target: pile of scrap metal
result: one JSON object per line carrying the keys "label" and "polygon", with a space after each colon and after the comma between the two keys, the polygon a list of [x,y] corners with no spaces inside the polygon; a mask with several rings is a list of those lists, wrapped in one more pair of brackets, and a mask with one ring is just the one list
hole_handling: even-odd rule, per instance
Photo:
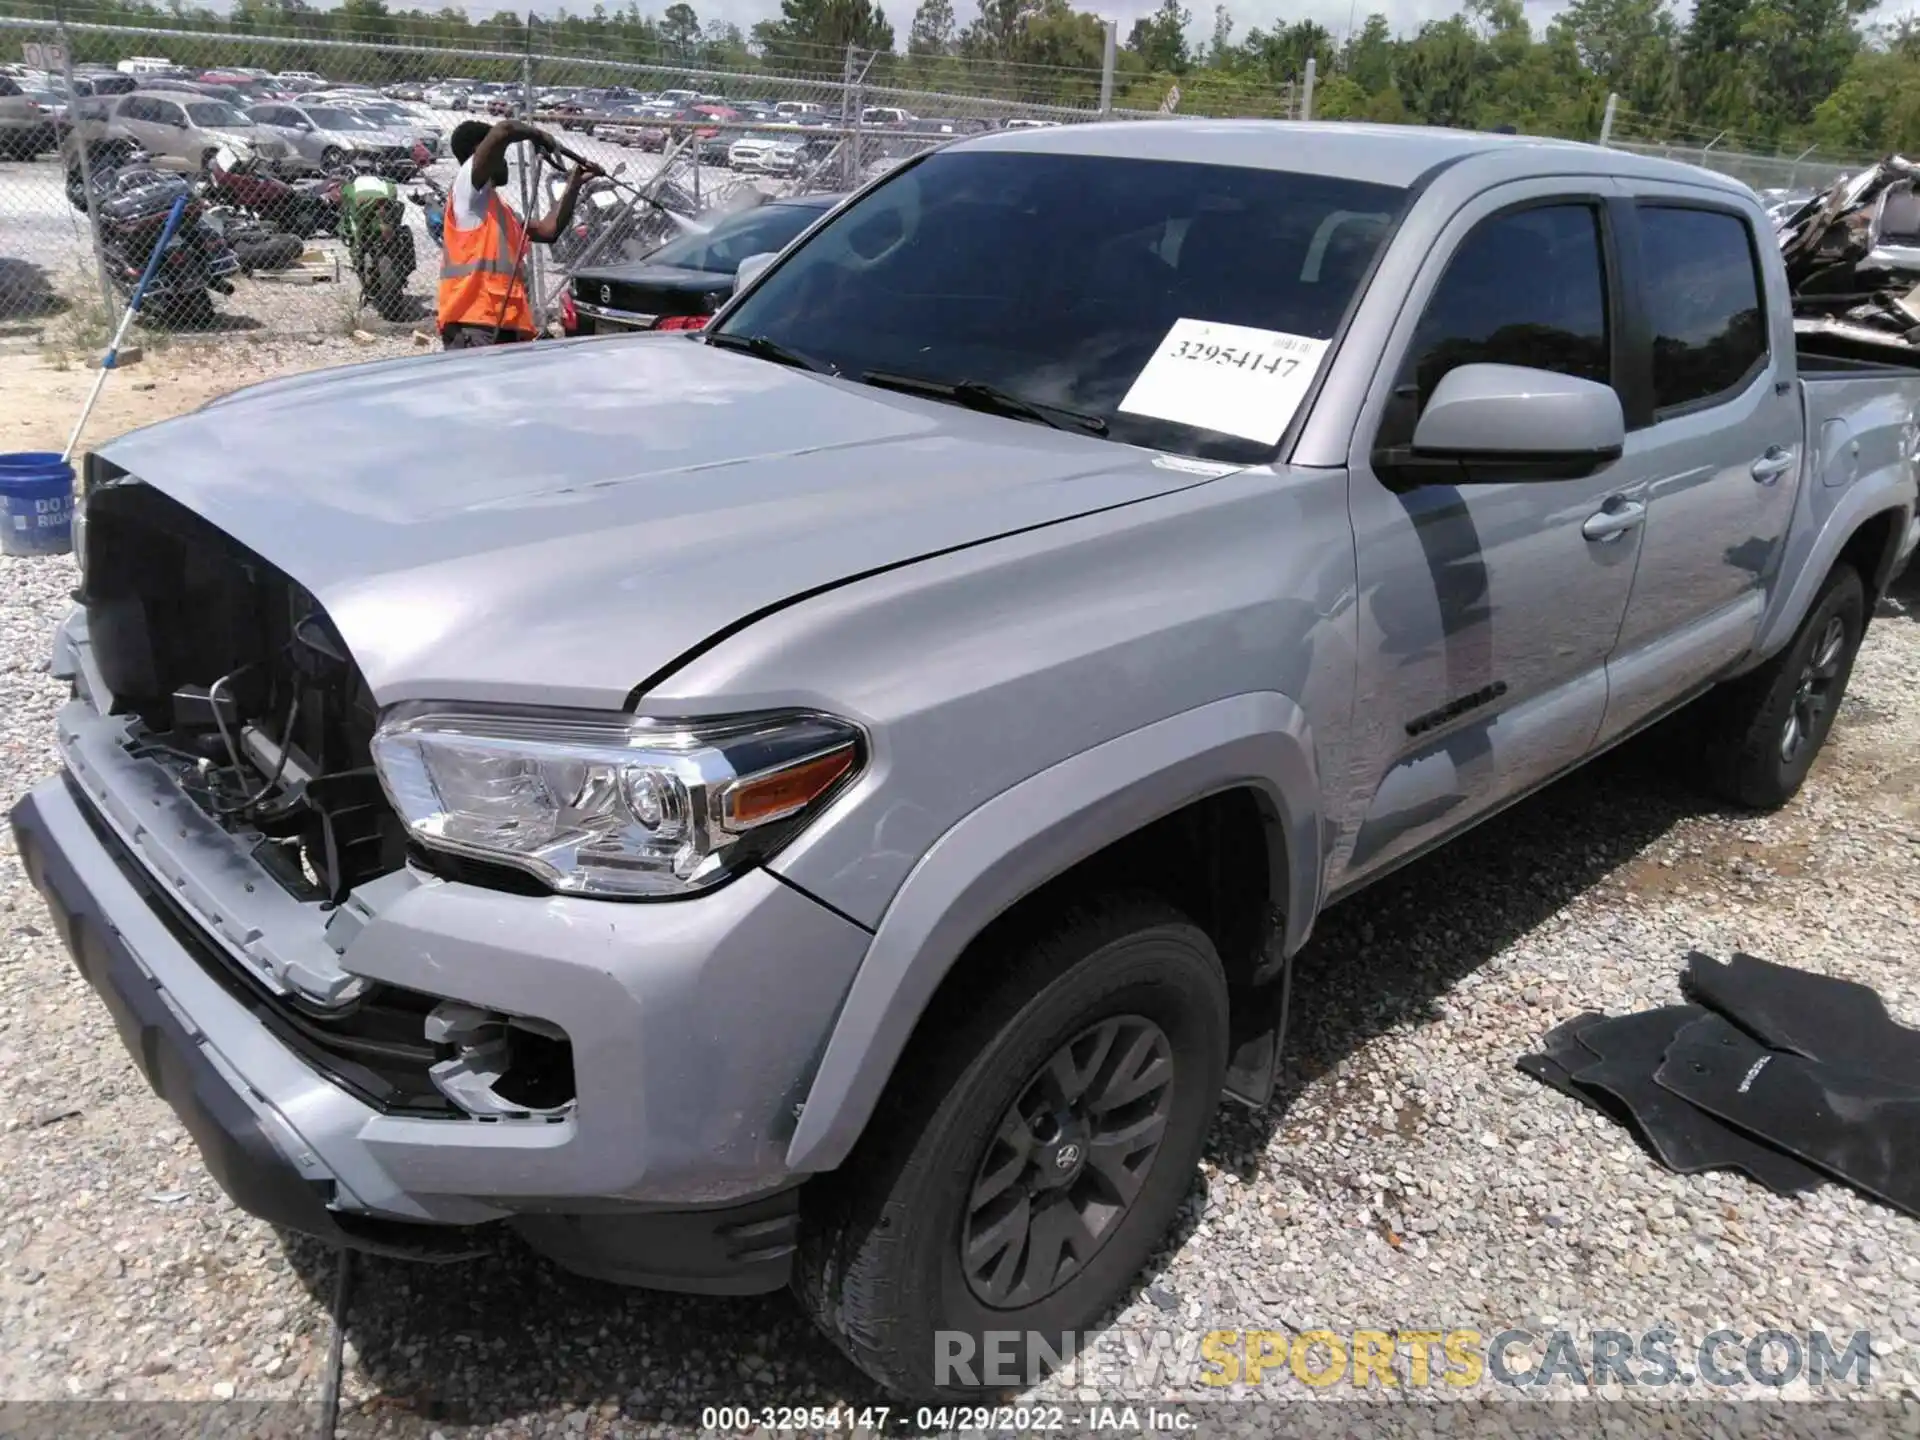
{"label": "pile of scrap metal", "polygon": [[1520,1070],[1618,1121],[1660,1162],[1678,1173],[1725,1169],[1740,1171],[1779,1195],[1799,1194],[1833,1178],[1910,1215],[1920,1215],[1920,1032],[1894,1023],[1879,995],[1863,984],[1792,969],[1738,953],[1726,964],[1694,951],[1682,975],[1682,989],[1694,1003],[1611,1017],[1588,1011],[1546,1034],[1542,1053],[1520,1057]]}
{"label": "pile of scrap metal", "polygon": [[1920,347],[1920,197],[1915,191],[1920,165],[1899,156],[1892,156],[1777,217],[1776,231],[1786,265],[1798,333],[1837,342],[1846,349],[1911,352]]}

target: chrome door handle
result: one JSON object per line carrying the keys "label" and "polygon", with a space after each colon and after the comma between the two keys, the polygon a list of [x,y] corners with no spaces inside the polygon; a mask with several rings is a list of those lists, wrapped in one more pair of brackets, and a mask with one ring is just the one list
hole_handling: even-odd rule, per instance
{"label": "chrome door handle", "polygon": [[1639,502],[1625,502],[1614,508],[1597,512],[1584,521],[1581,528],[1583,536],[1590,541],[1605,543],[1613,541],[1645,522],[1646,506]]}
{"label": "chrome door handle", "polygon": [[1754,461],[1750,469],[1753,480],[1769,486],[1794,466],[1795,458],[1791,450],[1778,446],[1772,446],[1759,458]]}

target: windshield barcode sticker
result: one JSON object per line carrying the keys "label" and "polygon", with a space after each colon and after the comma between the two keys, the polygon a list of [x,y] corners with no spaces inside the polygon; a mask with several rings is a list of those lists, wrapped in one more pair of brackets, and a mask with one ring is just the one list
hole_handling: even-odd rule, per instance
{"label": "windshield barcode sticker", "polygon": [[1119,411],[1211,430],[1267,444],[1276,444],[1299,406],[1328,347],[1326,340],[1266,330],[1183,318],[1173,324],[1118,406]]}

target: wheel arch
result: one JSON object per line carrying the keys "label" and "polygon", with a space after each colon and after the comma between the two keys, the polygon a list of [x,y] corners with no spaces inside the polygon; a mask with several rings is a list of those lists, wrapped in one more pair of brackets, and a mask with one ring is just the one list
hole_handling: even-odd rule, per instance
{"label": "wheel arch", "polygon": [[922,1017],[971,945],[999,918],[1057,884],[1071,884],[1124,849],[1137,863],[1143,838],[1207,805],[1222,809],[1232,854],[1245,865],[1246,816],[1256,816],[1264,850],[1265,905],[1280,912],[1280,954],[1290,954],[1304,942],[1321,899],[1322,854],[1319,785],[1310,728],[1301,708],[1283,694],[1260,691],[1220,700],[1130,732],[1061,762],[994,797],[955,824],[922,857],[888,907],[837,1018],[799,1115],[786,1163],[796,1175],[830,1170],[846,1158],[872,1114]]}
{"label": "wheel arch", "polygon": [[1754,649],[1752,663],[1757,664],[1785,647],[1793,638],[1835,565],[1844,560],[1856,566],[1868,591],[1869,607],[1887,585],[1906,529],[1915,511],[1910,480],[1886,475],[1876,483],[1858,482],[1832,513],[1777,604],[1769,610]]}

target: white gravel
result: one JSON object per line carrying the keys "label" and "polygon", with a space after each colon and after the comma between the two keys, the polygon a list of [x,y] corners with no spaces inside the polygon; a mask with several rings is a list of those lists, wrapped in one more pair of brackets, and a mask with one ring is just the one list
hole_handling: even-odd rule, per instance
{"label": "white gravel", "polygon": [[[1800,801],[1773,818],[1727,814],[1699,795],[1652,742],[1631,746],[1326,917],[1296,976],[1295,1052],[1281,1096],[1265,1114],[1223,1109],[1182,1225],[1113,1325],[1111,1344],[1194,1348],[1205,1330],[1570,1330],[1676,1328],[1682,1353],[1712,1330],[1872,1332],[1871,1395],[1906,1400],[1920,1394],[1920,1253],[1915,1223],[1836,1184],[1788,1201],[1728,1174],[1676,1177],[1656,1168],[1621,1130],[1513,1069],[1546,1029],[1582,1008],[1617,1012],[1677,1000],[1677,966],[1688,947],[1751,952],[1875,985],[1902,1021],[1920,1025],[1920,706],[1920,587],[1911,579],[1873,627],[1833,740]],[[0,1368],[0,1398],[314,1400],[325,1359],[333,1256],[238,1213],[206,1176],[184,1131],[131,1067],[107,1014],[69,964],[7,840],[0,840]],[[644,1412],[670,1432],[694,1427],[702,1403],[815,1404],[876,1398],[782,1296],[740,1301],[631,1293],[567,1277],[503,1240],[489,1260],[436,1269],[363,1258],[348,1331],[345,1421],[354,1433],[606,1433]],[[68,561],[0,559],[0,798],[8,803],[52,767],[49,721],[63,692],[43,671],[49,637],[75,578]],[[1192,1364],[1170,1369],[1154,1391],[1214,1399]],[[1284,1375],[1262,1392],[1283,1399],[1354,1397],[1351,1384],[1317,1392]],[[1076,1402],[1073,1375],[1044,1392]]]}

